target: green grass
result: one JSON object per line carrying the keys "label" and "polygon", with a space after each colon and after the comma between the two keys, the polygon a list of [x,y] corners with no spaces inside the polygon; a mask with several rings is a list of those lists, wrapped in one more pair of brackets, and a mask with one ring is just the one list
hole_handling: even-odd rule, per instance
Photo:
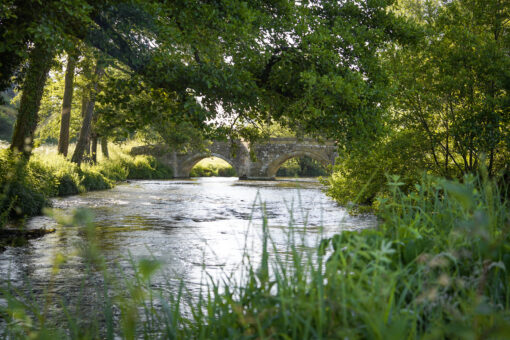
{"label": "green grass", "polygon": [[35,149],[33,155],[27,163],[7,149],[0,149],[0,228],[8,219],[41,214],[42,208],[48,205],[48,197],[72,195],[94,190],[102,190],[112,188],[115,182],[130,179],[164,179],[173,178],[171,169],[159,163],[154,157],[140,155],[134,157],[128,154],[129,146],[120,147],[116,146],[111,147],[111,156],[108,160],[99,155],[97,164],[84,163],[80,168],[61,155],[57,154],[56,147],[43,146]]}
{"label": "green grass", "polygon": [[[132,263],[134,274],[115,275],[104,267],[91,216],[81,209],[71,218],[58,218],[61,223],[82,228],[89,242],[80,252],[93,272],[103,272],[105,285],[97,289],[98,314],[80,314],[80,308],[67,307],[64,321],[55,321],[44,306],[30,298],[24,298],[8,287],[4,287],[5,303],[0,310],[6,321],[2,334],[9,338],[49,338],[57,336],[65,338],[223,339],[505,339],[510,331],[510,213],[508,202],[503,201],[496,185],[488,179],[469,176],[461,183],[425,176],[412,194],[402,194],[398,177],[389,183],[390,196],[380,201],[379,209],[381,222],[378,228],[353,232],[344,232],[319,243],[315,252],[305,251],[292,241],[294,229],[290,226],[288,249],[271,255],[268,250],[273,242],[265,218],[262,224],[263,253],[259,261],[252,261],[245,255],[242,280],[226,275],[222,282],[210,280],[197,296],[190,298],[183,281],[176,294],[151,286],[151,278],[161,265],[154,259],[143,259]],[[55,274],[65,257],[58,254],[55,258]],[[44,301],[58,303],[53,295]]]}

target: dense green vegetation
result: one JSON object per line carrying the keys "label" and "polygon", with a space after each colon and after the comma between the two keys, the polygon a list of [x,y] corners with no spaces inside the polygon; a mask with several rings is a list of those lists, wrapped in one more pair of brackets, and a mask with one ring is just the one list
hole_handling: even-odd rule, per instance
{"label": "dense green vegetation", "polygon": [[35,152],[28,162],[8,149],[0,150],[0,209],[2,213],[0,221],[1,228],[9,218],[16,218],[41,214],[43,208],[49,205],[49,197],[71,195],[93,190],[102,190],[111,188],[118,181],[129,179],[165,179],[172,178],[172,171],[150,156],[130,156],[125,150],[118,148],[113,149],[112,157],[103,159],[96,164],[86,165],[79,167],[61,155],[57,155],[55,148],[44,148]]}
{"label": "dense green vegetation", "polygon": [[[189,293],[183,283],[175,294],[151,285],[151,278],[161,265],[154,259],[144,259],[133,263],[134,274],[125,273],[122,278],[103,267],[102,256],[97,245],[100,235],[96,234],[91,216],[81,209],[72,218],[55,216],[62,223],[82,228],[89,243],[78,252],[88,261],[90,273],[103,272],[104,280],[92,299],[98,303],[98,315],[81,315],[79,307],[64,305],[65,315],[58,324],[52,322],[50,309],[43,307],[61,300],[49,294],[43,304],[17,294],[15,288],[3,291],[8,303],[2,309],[9,326],[2,333],[9,338],[38,337],[97,338],[168,338],[185,339],[318,338],[329,339],[344,338],[397,339],[406,338],[505,339],[510,329],[510,292],[508,267],[510,263],[510,218],[508,202],[502,202],[496,185],[485,177],[467,176],[462,183],[427,176],[422,179],[413,194],[404,194],[397,176],[390,184],[390,195],[379,203],[381,223],[377,230],[343,233],[322,241],[318,248],[307,252],[292,242],[294,229],[290,227],[288,249],[270,257],[267,250],[271,243],[266,220],[263,224],[264,243],[261,262],[245,259],[243,282],[227,277],[223,283],[209,281],[198,296],[188,299]],[[66,260],[65,256],[58,255],[53,266],[55,274]]]}
{"label": "dense green vegetation", "polygon": [[[58,323],[46,317],[47,309],[6,287],[0,309],[5,337],[144,338],[368,338],[504,338],[510,331],[510,219],[508,206],[510,170],[510,2],[502,0],[420,0],[214,1],[8,0],[0,2],[0,138],[10,142],[9,150],[0,151],[0,228],[9,218],[39,214],[49,197],[110,188],[114,182],[131,178],[170,178],[172,173],[153,158],[112,151],[112,144],[136,138],[148,143],[162,142],[179,151],[205,148],[209,139],[243,138],[246,142],[282,134],[335,140],[339,155],[330,177],[325,179],[329,195],[342,205],[374,207],[382,223],[374,230],[343,233],[322,242],[314,254],[302,253],[289,243],[294,265],[286,268],[282,261],[270,262],[265,251],[260,265],[246,263],[246,282],[209,283],[201,295],[188,301],[183,293],[171,296],[150,286],[150,277],[159,264],[146,260],[134,264],[135,276],[122,282],[102,266],[90,217],[83,211],[63,222],[81,227],[91,240],[86,253],[92,270],[104,272],[105,288],[98,300],[104,313],[91,320],[77,311]],[[292,162],[280,171],[286,175],[318,170],[308,160]],[[191,175],[232,175],[232,167],[197,166]],[[58,153],[44,154],[40,145],[59,142]]]}
{"label": "dense green vegetation", "polygon": [[405,185],[401,188],[407,192],[412,192],[423,171],[438,176],[460,179],[466,174],[476,172],[483,165],[492,177],[509,178],[510,150],[510,59],[507,52],[509,45],[509,5],[501,1],[468,1],[460,0],[447,3],[432,1],[399,1],[392,10],[411,21],[416,32],[412,43],[402,45],[397,43],[383,52],[381,58],[390,72],[393,99],[386,110],[383,130],[378,138],[371,141],[366,140],[361,148],[340,148],[340,154],[331,181],[330,195],[341,203],[353,202],[370,205],[376,202],[376,197],[388,194],[386,174],[398,174]]}
{"label": "dense green vegetation", "polygon": [[292,158],[283,163],[281,167],[278,170],[276,174],[277,177],[312,177],[325,176],[329,174],[326,168],[321,164],[317,161],[307,156],[296,158]]}
{"label": "dense green vegetation", "polygon": [[14,123],[16,119],[16,111],[12,105],[10,105],[10,97],[7,92],[0,94],[0,140],[5,140],[10,141],[12,134]]}
{"label": "dense green vegetation", "polygon": [[237,176],[235,169],[227,162],[219,158],[215,157],[210,157],[212,158],[207,158],[200,161],[191,169],[190,176],[193,177],[233,177]]}

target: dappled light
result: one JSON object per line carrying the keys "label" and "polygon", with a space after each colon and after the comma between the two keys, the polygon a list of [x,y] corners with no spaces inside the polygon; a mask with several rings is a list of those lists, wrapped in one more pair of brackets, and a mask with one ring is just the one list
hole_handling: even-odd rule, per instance
{"label": "dappled light", "polygon": [[0,0],[0,309],[0,339],[197,339],[509,339],[510,330],[510,0],[392,0],[244,1],[232,0],[138,1],[116,0]]}

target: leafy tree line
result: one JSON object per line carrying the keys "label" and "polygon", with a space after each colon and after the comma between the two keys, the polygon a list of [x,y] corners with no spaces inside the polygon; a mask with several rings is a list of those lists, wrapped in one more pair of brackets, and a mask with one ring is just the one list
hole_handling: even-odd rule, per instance
{"label": "leafy tree line", "polygon": [[294,134],[334,139],[338,142],[340,155],[332,178],[330,194],[341,203],[356,199],[362,203],[372,203],[377,195],[385,191],[386,173],[400,174],[410,189],[422,170],[449,178],[460,178],[484,165],[491,176],[508,172],[509,116],[508,103],[509,71],[508,2],[500,0],[417,1],[413,0],[333,1],[259,1],[241,2],[232,0],[159,2],[155,1],[87,1],[10,1],[2,2],[0,90],[17,84],[20,89],[18,115],[10,147],[29,157],[36,137],[59,139],[59,152],[66,155],[70,137],[77,141],[72,160],[79,164],[90,153],[92,160],[100,143],[107,154],[106,139],[122,139],[137,133],[150,141],[161,140],[181,148],[200,146],[203,138],[241,137],[251,139],[266,135],[263,128],[275,124]]}
{"label": "leafy tree line", "polygon": [[405,45],[394,43],[381,52],[381,57],[390,75],[390,86],[393,98],[385,114],[382,138],[377,139],[363,150],[342,150],[331,183],[330,194],[342,203],[353,201],[371,205],[376,197],[387,193],[387,174],[399,174],[405,185],[402,189],[410,190],[420,180],[422,170],[437,176],[460,179],[465,174],[475,172],[481,167],[485,167],[490,176],[499,176],[504,184],[509,179],[510,149],[510,57],[508,52],[510,47],[510,5],[507,1],[493,0],[459,0],[447,2],[404,0],[393,6],[391,11],[412,21],[415,33],[413,40]]}
{"label": "leafy tree line", "polygon": [[[67,121],[72,88],[74,61],[81,46],[94,55],[97,65],[89,69],[90,84],[84,87],[92,98],[84,108],[83,122],[97,123],[98,130],[123,132],[147,130],[149,134],[156,132],[181,144],[205,133],[251,136],[245,123],[278,121],[288,127],[349,141],[356,135],[372,133],[375,128],[368,123],[377,121],[382,91],[385,82],[377,55],[378,49],[391,40],[406,35],[397,18],[385,10],[390,1],[359,2],[309,1],[297,3],[290,1],[177,1],[170,4],[148,1],[46,1],[12,1],[2,3],[2,65],[1,80],[3,87],[8,86],[15,75],[22,90],[17,121],[13,136],[11,149],[21,151],[28,157],[33,146],[35,130],[40,122],[38,115],[49,71],[57,55],[68,54],[66,89],[63,100],[62,137],[66,139]],[[212,129],[208,122],[220,113],[232,118],[234,123]],[[81,150],[89,128],[83,125],[76,151]],[[100,82],[104,82],[106,91],[100,90]],[[60,142],[63,154],[65,142]]]}

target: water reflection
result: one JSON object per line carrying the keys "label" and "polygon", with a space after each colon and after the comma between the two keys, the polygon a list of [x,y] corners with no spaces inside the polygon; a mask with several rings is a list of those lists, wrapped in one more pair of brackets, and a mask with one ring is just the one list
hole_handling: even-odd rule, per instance
{"label": "water reflection", "polygon": [[[234,272],[239,268],[244,253],[256,262],[261,252],[261,225],[264,207],[270,228],[271,238],[274,245],[273,254],[286,252],[288,245],[289,227],[293,227],[299,244],[304,247],[313,247],[319,238],[330,236],[342,230],[364,228],[376,225],[373,217],[350,217],[344,210],[325,196],[317,182],[309,180],[295,183],[287,180],[266,182],[252,181],[240,181],[234,178],[201,178],[192,180],[148,181],[137,181],[119,185],[111,190],[91,193],[53,200],[54,207],[66,211],[79,207],[88,207],[94,212],[100,249],[110,270],[130,273],[131,259],[153,256],[163,263],[163,272],[153,285],[169,288],[181,278],[191,287],[200,285],[204,269],[214,278]],[[28,246],[8,249],[0,255],[0,270],[4,279],[9,277],[14,284],[37,295],[48,289],[60,297],[68,300],[79,299],[80,286],[97,287],[101,282],[101,274],[96,273],[92,275],[78,252],[84,240],[83,232],[74,227],[57,227],[57,232],[31,242]],[[47,217],[37,217],[28,220],[28,227],[56,227],[54,221]],[[51,273],[56,254],[64,254],[68,258],[57,274]],[[166,287],[168,278],[170,278],[170,287]]]}

